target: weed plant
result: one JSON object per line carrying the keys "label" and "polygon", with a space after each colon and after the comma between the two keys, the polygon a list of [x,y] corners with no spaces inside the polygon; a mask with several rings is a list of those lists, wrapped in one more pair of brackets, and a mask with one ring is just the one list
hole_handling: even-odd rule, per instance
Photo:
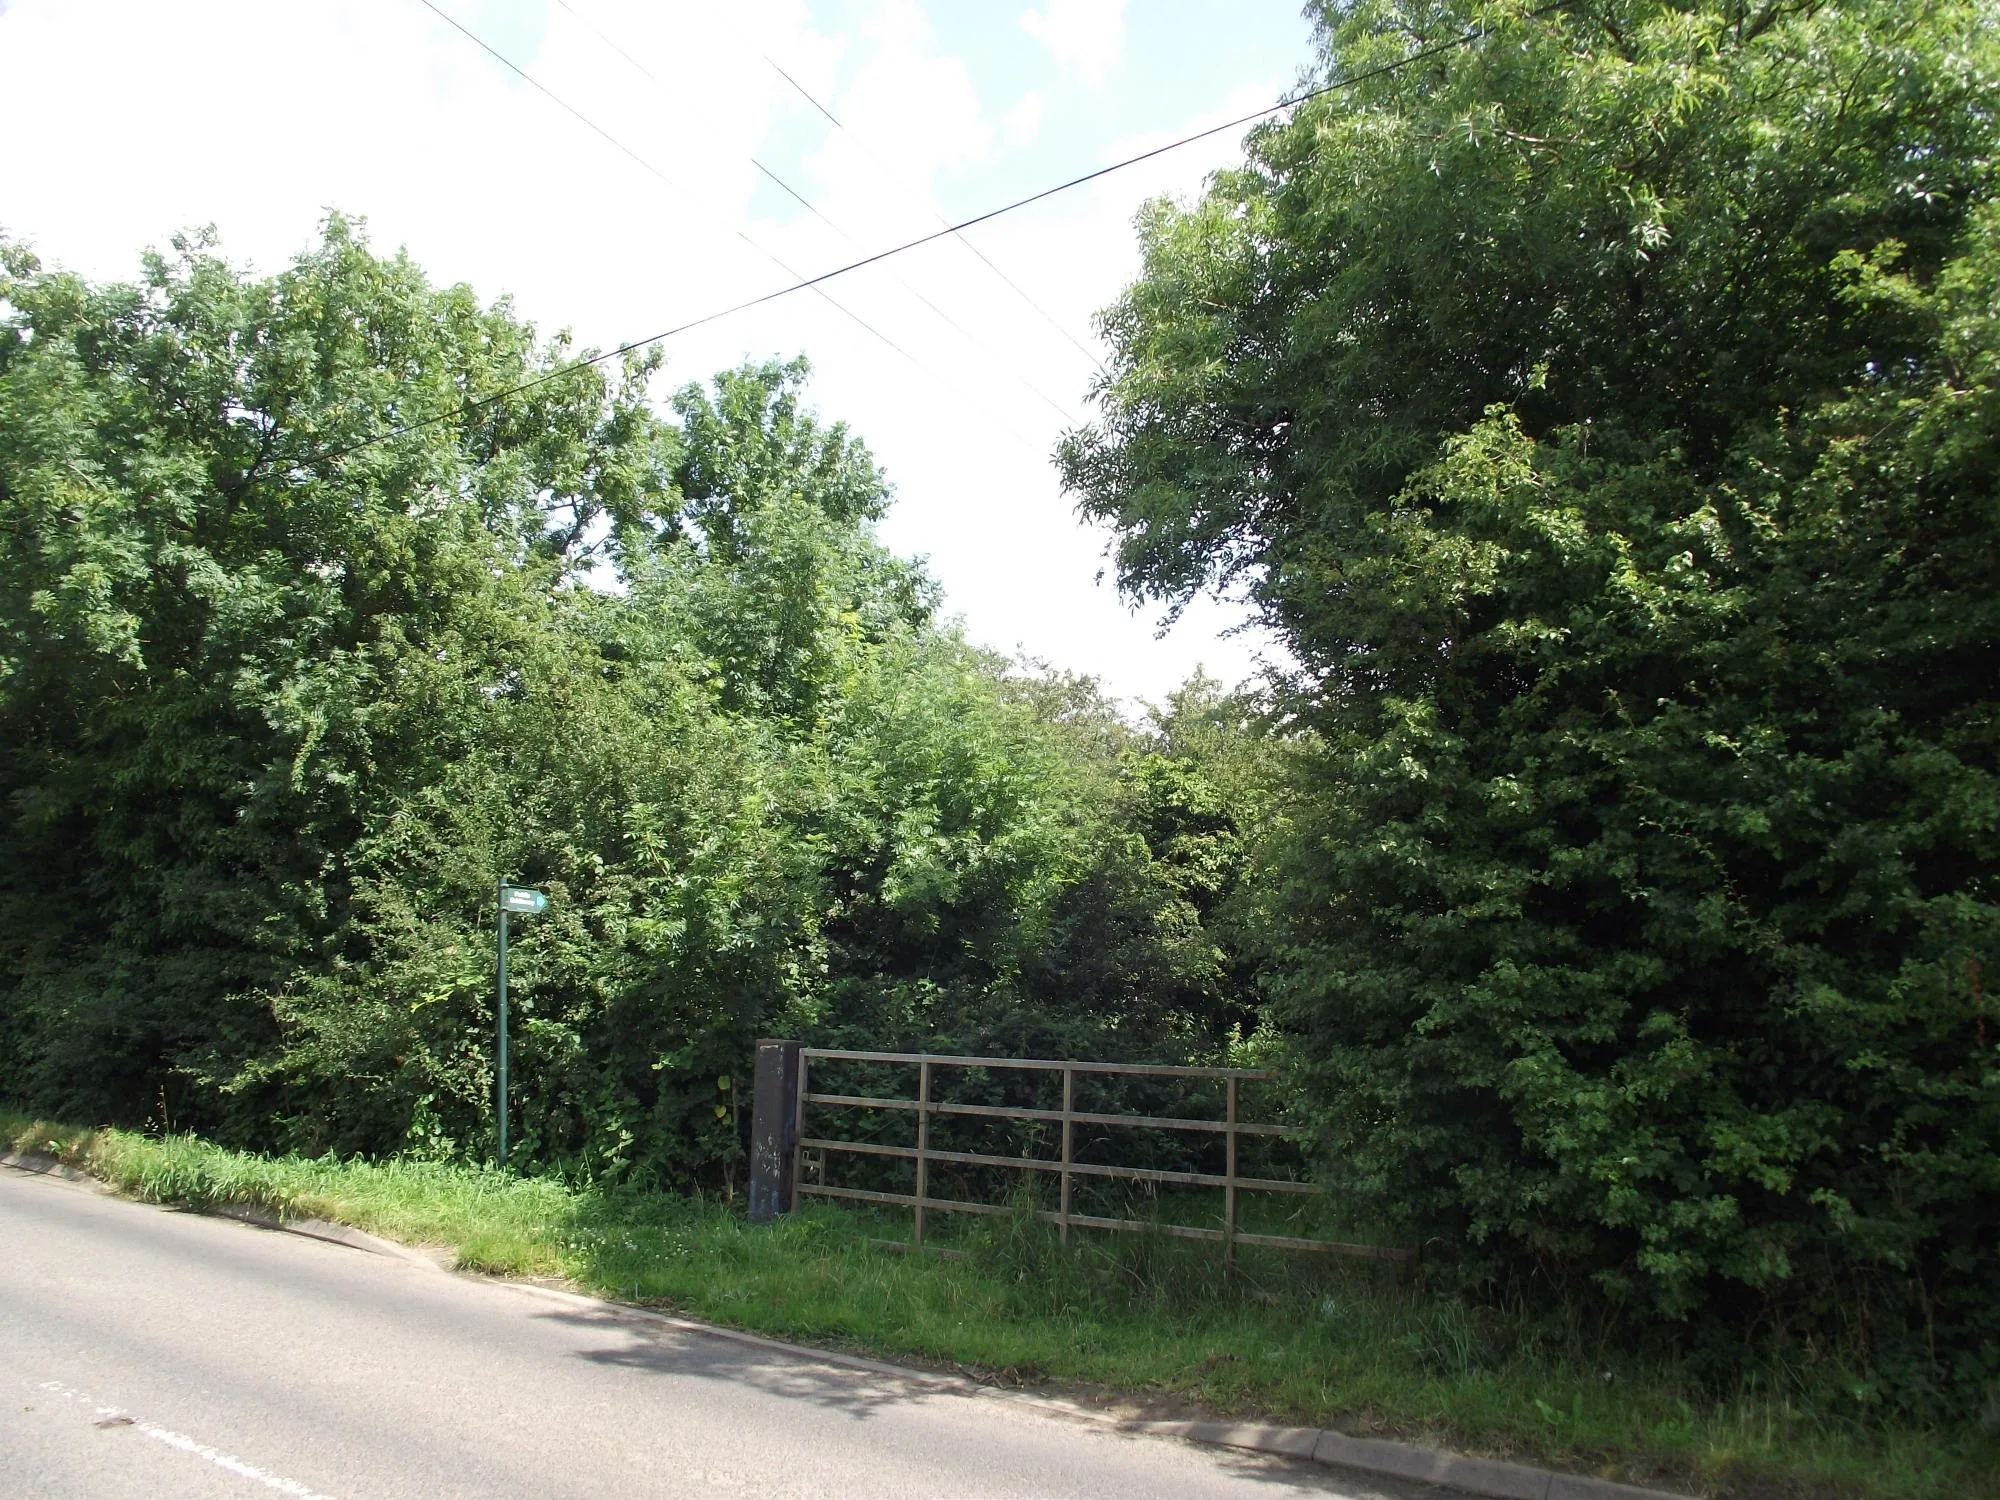
{"label": "weed plant", "polygon": [[955,1256],[885,1248],[908,1237],[907,1217],[810,1205],[771,1226],[749,1226],[736,1205],[511,1176],[489,1167],[397,1160],[377,1162],[251,1157],[189,1138],[69,1129],[0,1110],[0,1146],[63,1158],[141,1201],[202,1208],[241,1203],[289,1216],[321,1216],[409,1243],[449,1248],[461,1269],[504,1276],[561,1278],[584,1289],[775,1336],[954,1368],[1008,1384],[1054,1383],[1154,1410],[1186,1408],[1406,1438],[1721,1497],[1874,1497],[1921,1500],[2000,1495],[2000,1443],[1991,1433],[1884,1416],[1844,1386],[1839,1370],[1768,1361],[1730,1390],[1706,1388],[1672,1351],[1619,1348],[1573,1317],[1467,1303],[1392,1265],[1248,1252],[1226,1268],[1212,1247],[1155,1234],[1076,1234],[1066,1246],[1024,1198],[1009,1217],[941,1220],[933,1242]]}

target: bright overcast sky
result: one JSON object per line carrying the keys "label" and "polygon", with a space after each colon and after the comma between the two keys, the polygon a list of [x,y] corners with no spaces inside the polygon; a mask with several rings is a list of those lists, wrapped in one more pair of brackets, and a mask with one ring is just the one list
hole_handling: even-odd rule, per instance
{"label": "bright overcast sky", "polygon": [[[762,292],[817,272],[1273,101],[1295,83],[1310,51],[1297,0],[454,0],[438,6],[602,129],[596,134],[415,0],[0,0],[0,232],[91,278],[130,277],[141,249],[187,227],[214,224],[230,258],[268,272],[309,243],[327,208],[365,217],[378,250],[406,246],[436,282],[468,282],[486,299],[505,294],[541,329],[607,348]],[[1233,606],[1200,604],[1162,640],[1102,582],[1106,535],[1078,522],[1049,461],[1058,433],[1082,416],[1098,343],[1090,319],[1137,270],[1131,217],[1148,196],[1189,193],[1239,150],[1234,131],[984,225],[968,236],[1007,279],[950,238],[853,275],[671,340],[659,394],[748,358],[810,356],[815,405],[864,436],[897,490],[882,539],[900,553],[924,555],[974,640],[1100,676],[1114,694],[1157,700],[1200,663],[1229,681],[1249,674],[1263,639],[1226,633],[1243,615]],[[771,65],[788,71],[844,128],[791,88]],[[809,212],[754,163],[812,203]]]}

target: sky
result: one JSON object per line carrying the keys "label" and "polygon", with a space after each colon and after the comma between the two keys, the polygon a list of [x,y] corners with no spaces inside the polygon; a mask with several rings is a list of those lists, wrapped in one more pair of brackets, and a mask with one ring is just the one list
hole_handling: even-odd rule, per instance
{"label": "sky", "polygon": [[[310,244],[329,209],[364,218],[377,250],[405,247],[437,283],[465,283],[583,346],[611,347],[688,321],[1276,101],[1310,62],[1310,29],[1294,0],[440,0],[0,0],[0,232],[96,280],[131,277],[143,248],[211,224],[234,262],[268,273]],[[1132,607],[1108,578],[1108,533],[1079,521],[1050,460],[1060,432],[1089,417],[1089,386],[1104,353],[1091,319],[1139,270],[1133,215],[1152,196],[1197,194],[1206,174],[1240,156],[1234,130],[863,270],[669,340],[656,396],[748,359],[810,357],[813,405],[866,440],[896,490],[880,537],[898,553],[923,556],[972,640],[1097,677],[1128,704],[1159,700],[1197,666],[1234,682],[1279,653],[1238,604],[1202,600],[1162,636],[1157,606]]]}

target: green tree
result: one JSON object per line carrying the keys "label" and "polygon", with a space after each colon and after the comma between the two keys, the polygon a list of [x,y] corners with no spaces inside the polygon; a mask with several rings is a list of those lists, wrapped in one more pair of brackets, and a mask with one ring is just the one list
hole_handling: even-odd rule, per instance
{"label": "green tree", "polygon": [[[584,538],[608,508],[663,480],[635,367],[621,389],[595,369],[553,370],[564,349],[542,349],[504,306],[481,310],[465,288],[435,291],[406,260],[376,258],[345,221],[333,219],[322,244],[278,277],[248,282],[196,240],[149,259],[140,285],[94,288],[8,248],[0,302],[0,736],[10,748],[0,767],[0,934],[9,1086],[92,1118],[237,1116],[218,1083],[275,1039],[265,995],[301,964],[333,957],[354,893],[348,851],[387,807],[467,752],[469,732],[557,587],[581,564]],[[539,373],[543,384],[363,447],[402,424],[502,392]]]}
{"label": "green tree", "polygon": [[644,362],[611,376],[461,288],[439,290],[336,218],[319,246],[270,279],[243,276],[197,240],[149,261],[139,286],[93,287],[8,249],[0,292],[0,740],[0,1093],[64,1115],[210,1131],[255,1146],[482,1157],[493,1136],[493,891],[501,878],[547,887],[553,909],[516,929],[512,958],[518,1159],[533,1168],[725,1189],[741,1163],[740,1078],[757,1034],[1172,1058],[1212,1044],[1218,965],[1180,855],[1130,824],[1148,807],[1202,817],[1198,788],[1133,799],[1123,769],[1132,734],[1091,685],[1012,672],[936,622],[931,583],[873,536],[889,487],[865,445],[806,408],[804,362],[744,366],[651,407]]}
{"label": "green tree", "polygon": [[2000,811],[2000,511],[1996,511],[1999,29],[1984,3],[1589,0],[1559,8],[1382,0],[1323,11],[1324,75],[1362,74],[1477,28],[1476,40],[1311,101],[1251,138],[1248,160],[1191,205],[1155,204],[1141,221],[1145,273],[1104,317],[1115,352],[1098,423],[1065,441],[1065,473],[1087,512],[1116,525],[1124,586],[1172,602],[1214,584],[1247,590],[1298,662],[1280,697],[1299,765],[1263,885],[1266,986],[1315,1096],[1339,1183],[1456,1251],[1471,1274],[1530,1277],[1680,1320],[1719,1345],[1827,1334],[1911,1401],[1966,1400],[2000,1365],[2000,1063],[1978,976],[1997,946]]}

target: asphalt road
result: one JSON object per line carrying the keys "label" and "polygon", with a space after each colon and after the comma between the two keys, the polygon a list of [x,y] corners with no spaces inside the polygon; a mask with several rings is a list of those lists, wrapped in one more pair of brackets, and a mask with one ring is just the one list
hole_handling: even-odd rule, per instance
{"label": "asphalt road", "polygon": [[1280,1500],[1289,1496],[1443,1496],[1442,1490],[1346,1481],[1310,1465],[1106,1430],[1011,1402],[972,1396],[573,1304],[336,1245],[110,1198],[86,1186],[0,1169],[0,1500],[114,1500],[118,1497],[414,1497],[725,1496],[788,1497],[1076,1497],[1080,1500]]}

